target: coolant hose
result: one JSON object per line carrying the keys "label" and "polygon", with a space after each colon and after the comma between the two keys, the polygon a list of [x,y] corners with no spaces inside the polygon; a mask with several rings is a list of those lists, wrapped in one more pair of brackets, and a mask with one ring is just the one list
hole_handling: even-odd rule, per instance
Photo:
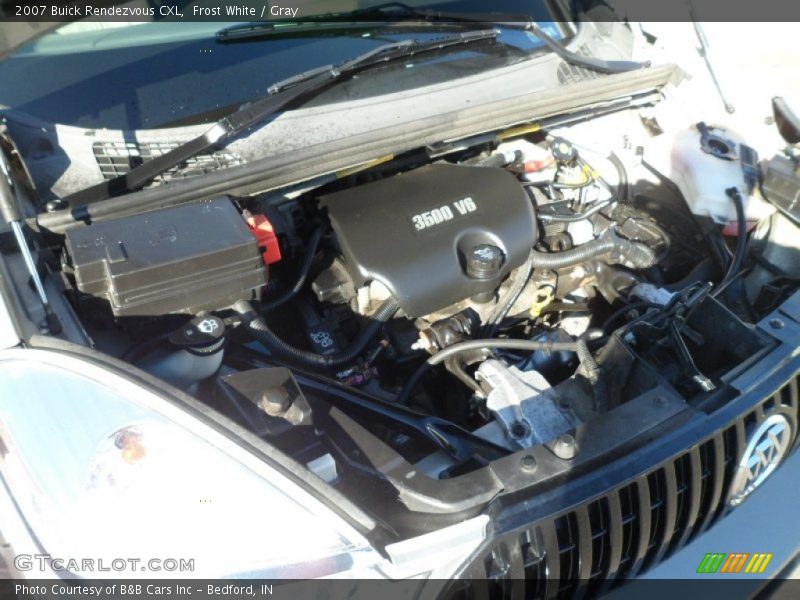
{"label": "coolant hose", "polygon": [[747,243],[747,225],[743,199],[738,189],[734,187],[726,190],[726,193],[735,206],[737,218],[737,239],[735,252],[731,263],[723,279],[712,294],[715,297],[725,290],[738,274],[741,269],[744,259]]}
{"label": "coolant hose", "polygon": [[577,265],[596,258],[603,257],[605,261],[611,264],[621,264],[630,268],[641,269],[653,266],[656,262],[656,257],[654,251],[644,244],[617,237],[610,228],[597,239],[567,251],[552,253],[533,252],[533,268],[557,269]]}
{"label": "coolant hose", "polygon": [[315,368],[333,368],[342,366],[352,363],[366,348],[369,343],[377,334],[382,325],[392,317],[399,309],[397,301],[392,298],[384,302],[374,314],[369,325],[363,329],[347,350],[334,355],[323,355],[297,348],[280,339],[269,327],[264,318],[255,311],[250,303],[245,301],[239,301],[232,308],[243,317],[245,326],[254,339],[262,344],[273,353],[284,358]]}

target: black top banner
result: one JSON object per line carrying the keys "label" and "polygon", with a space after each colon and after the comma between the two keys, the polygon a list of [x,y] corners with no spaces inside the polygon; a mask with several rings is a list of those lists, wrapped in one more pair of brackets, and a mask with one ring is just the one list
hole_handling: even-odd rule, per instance
{"label": "black top banner", "polygon": [[[404,7],[432,11],[455,12],[489,21],[539,19],[548,15],[555,21],[586,19],[597,22],[608,21],[683,22],[694,20],[708,22],[800,22],[800,3],[792,0],[435,0],[412,0],[402,3],[373,0],[104,0],[59,1],[0,0],[0,22],[39,23],[45,22],[100,21],[138,22],[143,21],[210,21],[233,22],[276,20],[302,21],[315,19],[322,15],[345,21],[390,21],[400,16]],[[392,7],[385,13],[369,12],[376,6]]]}

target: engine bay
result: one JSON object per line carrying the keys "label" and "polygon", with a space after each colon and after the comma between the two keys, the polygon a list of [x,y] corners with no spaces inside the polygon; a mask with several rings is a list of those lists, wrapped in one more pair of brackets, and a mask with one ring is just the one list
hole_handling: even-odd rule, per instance
{"label": "engine bay", "polygon": [[[610,149],[574,143],[565,132],[539,131],[465,146],[442,154],[410,153],[332,177],[322,184],[247,196],[227,195],[72,227],[50,238],[50,270],[60,273],[66,297],[92,346],[184,391],[277,447],[332,485],[368,504],[411,507],[417,500],[399,496],[388,466],[395,458],[415,467],[412,475],[439,481],[460,477],[515,452],[546,446],[556,459],[569,462],[583,451],[579,430],[643,395],[660,389],[693,406],[708,407],[725,403],[727,376],[770,348],[770,340],[752,326],[798,288],[797,265],[778,251],[797,223],[764,201],[748,147],[724,130],[699,124],[678,137],[669,178],[643,160],[622,159]],[[714,169],[726,170],[727,191],[710,200],[703,188]],[[729,157],[708,140],[722,140],[737,152]]]}

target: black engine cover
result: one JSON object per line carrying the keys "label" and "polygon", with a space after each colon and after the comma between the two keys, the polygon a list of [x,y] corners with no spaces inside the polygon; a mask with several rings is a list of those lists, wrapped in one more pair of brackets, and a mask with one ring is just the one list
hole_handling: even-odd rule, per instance
{"label": "black engine cover", "polygon": [[[424,316],[462,300],[495,290],[508,273],[525,262],[537,237],[535,213],[527,193],[512,174],[502,169],[437,164],[424,167],[399,175],[325,196],[321,203],[327,209],[351,275],[358,287],[372,280],[382,282],[391,292],[409,317]],[[503,262],[494,273],[481,272],[480,277],[467,275],[467,258],[474,249],[486,244],[502,250]]]}

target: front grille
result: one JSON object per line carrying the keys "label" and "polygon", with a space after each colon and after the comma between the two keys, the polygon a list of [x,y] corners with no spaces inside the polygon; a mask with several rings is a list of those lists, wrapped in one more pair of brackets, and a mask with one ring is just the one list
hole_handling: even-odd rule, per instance
{"label": "front grille", "polygon": [[[652,567],[714,524],[725,512],[727,491],[733,479],[739,456],[744,453],[748,432],[776,410],[789,416],[797,424],[800,392],[800,377],[795,377],[777,391],[713,436],[622,486],[564,513],[502,535],[465,573],[468,577],[461,587],[452,589],[453,597],[571,598],[584,596],[593,597]],[[792,442],[797,446],[800,435]]]}
{"label": "front grille", "polygon": [[[181,143],[175,142],[112,142],[96,141],[92,147],[95,158],[104,178],[108,180],[127,173],[133,168],[164,154],[178,147]],[[154,182],[163,183],[175,178],[185,178],[204,174],[221,169],[244,164],[244,162],[238,154],[226,151],[219,151],[202,155],[191,158],[184,163],[158,176]]]}

